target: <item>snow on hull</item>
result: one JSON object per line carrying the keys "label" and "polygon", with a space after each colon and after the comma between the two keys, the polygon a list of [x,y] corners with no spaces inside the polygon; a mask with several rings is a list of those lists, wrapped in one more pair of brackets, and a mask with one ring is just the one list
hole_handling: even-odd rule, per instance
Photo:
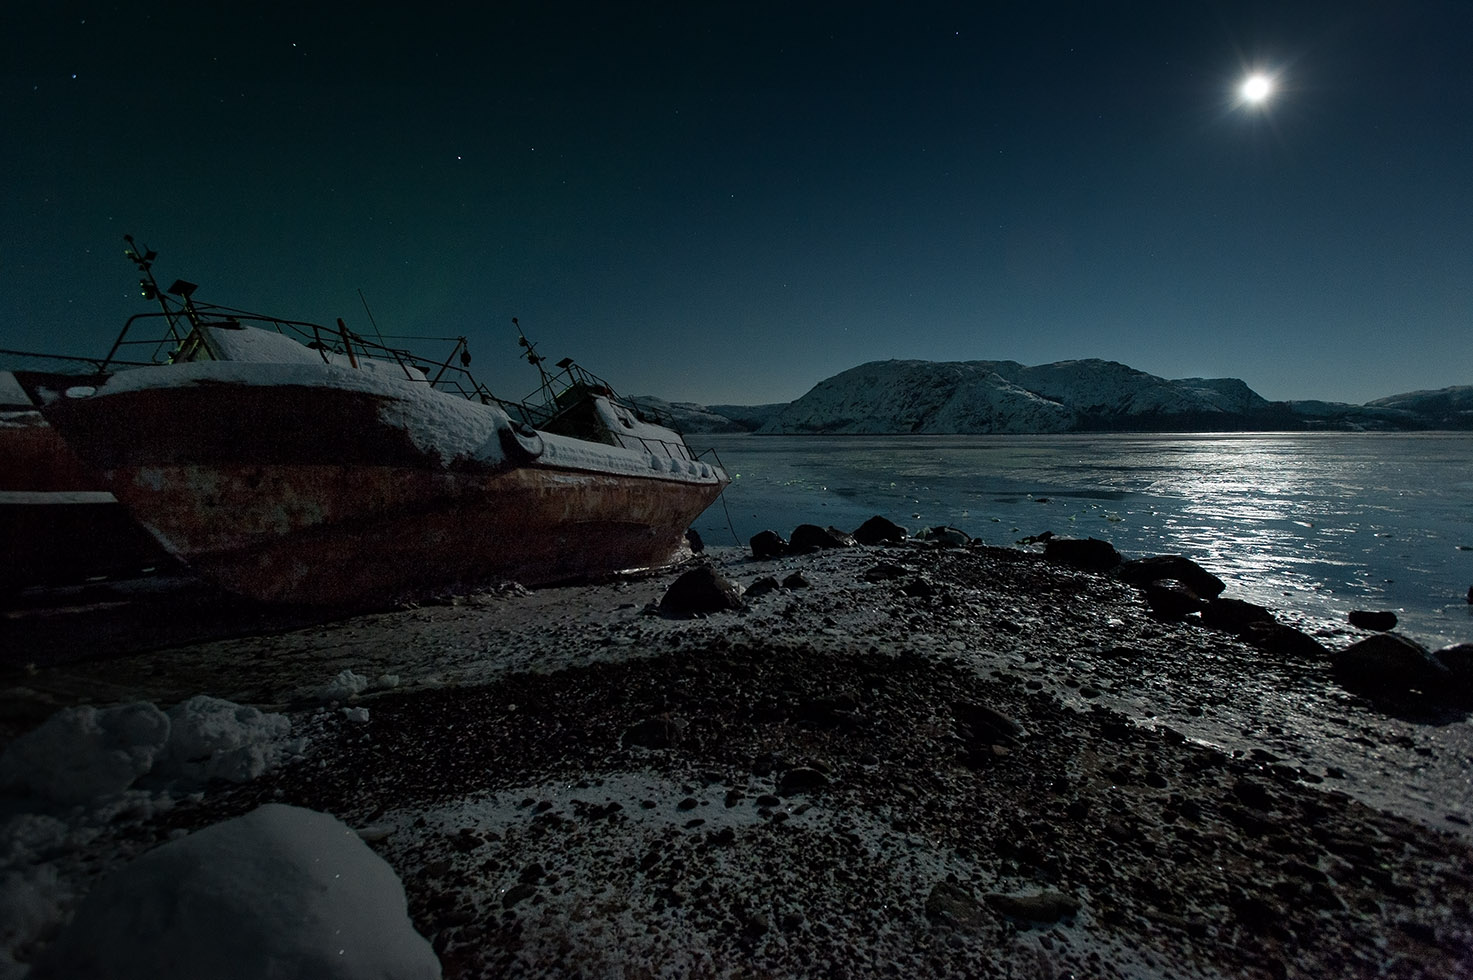
{"label": "snow on hull", "polygon": [[682,550],[686,529],[727,482],[720,469],[688,458],[678,434],[650,426],[630,449],[517,428],[501,409],[441,393],[424,384],[323,365],[271,365],[215,362],[127,372],[96,388],[38,391],[46,416],[121,502],[173,554],[228,590],[262,600],[325,604],[352,603],[424,592],[459,582],[500,578],[539,584],[667,563]]}

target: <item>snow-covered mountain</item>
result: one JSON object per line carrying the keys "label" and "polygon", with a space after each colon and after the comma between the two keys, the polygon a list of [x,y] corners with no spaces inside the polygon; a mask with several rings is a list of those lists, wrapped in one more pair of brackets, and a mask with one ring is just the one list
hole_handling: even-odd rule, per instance
{"label": "snow-covered mountain", "polygon": [[1473,427],[1473,385],[1451,387],[1435,390],[1425,390],[1390,396],[1369,402],[1368,407],[1412,412],[1431,421],[1439,428],[1465,429]]}
{"label": "snow-covered mountain", "polygon": [[890,434],[1041,433],[1083,431],[1200,431],[1473,429],[1473,386],[1407,393],[1360,405],[1310,401],[1268,402],[1241,380],[1231,378],[1167,380],[1112,361],[1087,358],[1029,367],[1013,361],[942,362],[895,360],[865,363],[822,381],[801,398],[785,405],[737,406],[671,405],[649,397],[638,400],[673,414],[681,432],[754,431],[765,434],[837,433],[842,434]]}
{"label": "snow-covered mountain", "polygon": [[1455,386],[1441,389],[1414,391],[1373,400],[1363,405],[1320,401],[1290,401],[1285,404],[1302,423],[1303,428],[1346,431],[1445,430],[1473,430],[1473,386]]}
{"label": "snow-covered mountain", "polygon": [[924,361],[888,361],[863,364],[824,381],[757,430],[769,434],[815,433],[1038,433],[1089,430],[1228,430],[1263,427],[1275,412],[1272,405],[1235,379],[1192,379],[1171,382],[1116,362],[1093,359],[1027,366],[1011,361],[932,362]]}
{"label": "snow-covered mountain", "polygon": [[708,405],[706,410],[738,423],[749,430],[755,430],[760,428],[787,408],[790,403],[785,402],[751,406],[731,405]]}
{"label": "snow-covered mountain", "polygon": [[735,432],[750,431],[756,427],[692,402],[669,402],[650,395],[642,395],[629,398],[644,413],[655,419],[673,422],[673,427],[680,432]]}

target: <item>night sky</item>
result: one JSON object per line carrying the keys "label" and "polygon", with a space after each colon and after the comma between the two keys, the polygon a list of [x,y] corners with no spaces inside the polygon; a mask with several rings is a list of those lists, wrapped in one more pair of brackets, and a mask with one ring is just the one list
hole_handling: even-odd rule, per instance
{"label": "night sky", "polygon": [[[383,333],[469,337],[479,375],[505,397],[526,394],[536,377],[517,357],[514,315],[547,355],[571,355],[628,394],[743,405],[794,399],[827,376],[870,359],[1113,359],[1164,377],[1239,376],[1265,397],[1357,401],[1473,380],[1473,2],[1373,2],[804,3],[502,4],[445,12],[430,4],[300,5],[12,2],[0,11],[0,347],[99,356],[128,315],[147,310],[122,251],[125,232],[159,252],[158,277],[199,282],[197,299],[370,331],[360,289]],[[1267,102],[1245,105],[1237,90],[1252,69],[1275,80]]]}

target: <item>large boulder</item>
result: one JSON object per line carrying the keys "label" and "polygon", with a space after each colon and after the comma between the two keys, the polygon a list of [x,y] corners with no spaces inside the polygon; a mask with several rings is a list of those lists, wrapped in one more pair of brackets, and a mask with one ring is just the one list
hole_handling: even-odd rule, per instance
{"label": "large boulder", "polygon": [[1414,690],[1429,694],[1439,693],[1451,681],[1451,673],[1446,665],[1415,641],[1396,633],[1378,633],[1356,642],[1333,657],[1331,663],[1333,677],[1346,689],[1374,698],[1404,695]]}
{"label": "large boulder", "polygon": [[1194,561],[1181,555],[1162,555],[1131,560],[1121,563],[1113,573],[1122,580],[1141,587],[1160,580],[1174,580],[1182,583],[1201,599],[1208,600],[1218,597],[1225,589],[1224,582]]}
{"label": "large boulder", "polygon": [[1044,557],[1050,560],[1057,561],[1085,570],[1106,571],[1119,566],[1122,560],[1120,554],[1109,542],[1092,538],[1083,539],[1050,537],[1045,544]]}
{"label": "large boulder", "polygon": [[943,880],[934,885],[926,900],[924,908],[928,918],[955,928],[967,930],[979,929],[991,924],[992,918],[970,889],[958,883]]}
{"label": "large boulder", "polygon": [[949,526],[941,525],[923,529],[915,536],[920,540],[945,547],[969,547],[973,542],[973,538],[959,529]]}
{"label": "large boulder", "polygon": [[788,542],[775,532],[770,530],[764,530],[753,536],[749,542],[752,552],[753,558],[758,560],[781,557],[787,554],[789,549]]}
{"label": "large boulder", "polygon": [[1009,918],[1040,923],[1051,923],[1075,916],[1081,908],[1079,901],[1071,896],[1051,890],[1019,894],[991,893],[983,897],[986,904]]}
{"label": "large boulder", "polygon": [[853,537],[860,545],[871,545],[903,541],[909,536],[907,529],[881,516],[876,515],[867,520],[853,532]]}
{"label": "large boulder", "polygon": [[1394,629],[1398,623],[1398,619],[1394,612],[1386,611],[1351,610],[1348,614],[1348,621],[1351,625],[1361,629],[1384,632]]}
{"label": "large boulder", "polygon": [[1206,604],[1201,611],[1201,619],[1204,625],[1216,629],[1237,633],[1244,633],[1257,624],[1271,624],[1275,622],[1273,613],[1263,606],[1243,600],[1230,598],[1217,598]]}
{"label": "large boulder", "polygon": [[1014,746],[1027,734],[1024,728],[1013,718],[987,705],[971,701],[956,701],[951,705],[959,736],[965,741],[991,745]]}
{"label": "large boulder", "polygon": [[1176,579],[1159,579],[1147,583],[1143,590],[1147,604],[1153,613],[1168,619],[1179,619],[1203,609],[1206,603],[1197,593],[1186,584]]}
{"label": "large boulder", "polygon": [[703,565],[685,572],[673,582],[659,603],[659,610],[663,613],[674,616],[689,616],[742,608],[741,587],[722,576],[709,566]]}
{"label": "large boulder", "polygon": [[1473,699],[1473,643],[1461,643],[1440,648],[1432,656],[1449,671],[1450,692],[1461,700]]}
{"label": "large boulder", "polygon": [[821,527],[811,524],[801,524],[795,528],[790,538],[790,548],[794,553],[855,546],[856,540],[845,532],[832,527]]}
{"label": "large boulder", "polygon": [[1330,652],[1314,637],[1295,627],[1270,621],[1249,623],[1240,633],[1243,639],[1266,651],[1315,662],[1325,661]]}
{"label": "large boulder", "polygon": [[781,586],[775,576],[768,575],[758,579],[746,588],[743,594],[746,599],[755,599],[772,592],[776,592]]}
{"label": "large boulder", "polygon": [[266,980],[278,977],[310,977],[325,980],[430,980],[441,976],[440,965],[429,943],[416,932],[408,916],[405,892],[395,872],[348,827],[328,814],[270,803],[250,813],[156,847],[104,879],[80,905],[73,920],[34,964],[30,978],[108,977],[117,980],[156,980],[163,977],[208,977],[214,980]]}

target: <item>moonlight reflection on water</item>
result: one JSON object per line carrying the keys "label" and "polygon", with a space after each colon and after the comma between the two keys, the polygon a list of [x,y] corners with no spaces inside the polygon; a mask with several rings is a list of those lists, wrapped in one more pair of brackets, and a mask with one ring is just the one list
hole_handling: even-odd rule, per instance
{"label": "moonlight reflection on water", "polygon": [[[1109,539],[1128,557],[1177,552],[1196,559],[1230,582],[1233,594],[1285,610],[1341,619],[1350,608],[1396,609],[1407,631],[1433,643],[1466,641],[1473,632],[1466,596],[1473,574],[1473,536],[1472,487],[1466,461],[1473,457],[1473,435],[1462,433],[1374,434],[1318,433],[1257,434],[860,437],[695,436],[693,443],[714,445],[736,479],[725,498],[739,544],[766,527],[787,535],[798,522],[829,524],[850,530],[872,514],[882,514],[914,529],[941,524],[956,526],[991,545],[1009,545],[1039,532]],[[703,514],[696,528],[711,543],[732,542],[720,504]]]}

